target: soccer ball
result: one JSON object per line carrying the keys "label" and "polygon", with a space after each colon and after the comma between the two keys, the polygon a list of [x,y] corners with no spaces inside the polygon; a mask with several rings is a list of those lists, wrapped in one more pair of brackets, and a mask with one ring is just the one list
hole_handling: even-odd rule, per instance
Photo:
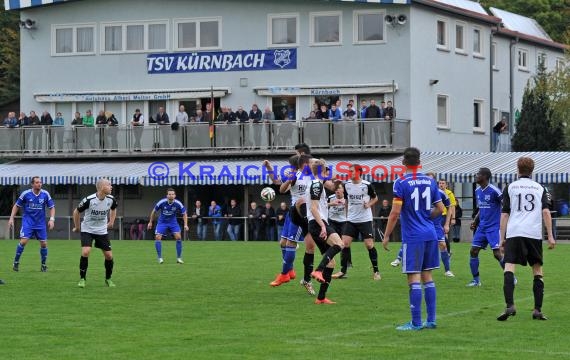
{"label": "soccer ball", "polygon": [[262,201],[269,202],[275,199],[276,195],[275,191],[270,187],[266,187],[262,189],[261,194]]}

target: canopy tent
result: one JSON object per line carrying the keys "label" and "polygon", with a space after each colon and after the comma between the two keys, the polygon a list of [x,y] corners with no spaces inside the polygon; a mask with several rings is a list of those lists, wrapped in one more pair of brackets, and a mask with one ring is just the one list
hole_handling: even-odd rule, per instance
{"label": "canopy tent", "polygon": [[[40,176],[45,184],[58,185],[83,185],[94,184],[99,177],[108,177],[115,185],[167,186],[192,185],[239,185],[270,184],[268,174],[263,168],[261,158],[242,158],[240,159],[215,159],[167,160],[163,159],[139,161],[118,160],[108,161],[76,161],[36,162],[20,161],[0,165],[0,185],[28,185],[32,176]],[[421,154],[422,164],[421,172],[434,171],[438,177],[454,183],[471,183],[475,181],[475,174],[480,167],[489,167],[493,173],[492,182],[497,183],[513,182],[516,178],[516,162],[519,157],[526,156],[533,158],[536,164],[533,178],[540,183],[570,183],[570,152],[487,153],[469,152],[426,152]],[[362,177],[370,182],[392,182],[394,177],[401,173],[401,155],[379,155],[375,157],[350,157],[327,159],[336,174],[347,174],[349,164],[361,164],[370,172]],[[281,158],[271,162],[278,175],[285,174],[288,168],[287,159]]]}

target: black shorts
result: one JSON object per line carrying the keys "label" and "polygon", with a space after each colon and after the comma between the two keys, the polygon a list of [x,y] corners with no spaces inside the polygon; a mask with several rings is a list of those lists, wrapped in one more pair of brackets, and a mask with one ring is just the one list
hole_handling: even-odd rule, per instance
{"label": "black shorts", "polygon": [[339,234],[339,236],[343,234],[343,229],[346,223],[347,222],[338,222],[333,220],[329,220],[330,225],[334,228],[337,234]]}
{"label": "black shorts", "polygon": [[299,214],[299,213],[295,207],[293,205],[290,209],[290,214],[291,222],[296,225],[302,228],[302,235],[303,237],[307,235],[309,231],[308,226],[308,222],[306,216],[306,204],[303,204],[299,207],[301,207],[301,212],[304,214]]}
{"label": "black shorts", "polygon": [[[311,235],[322,255],[326,252],[330,246],[327,243],[327,239],[320,238],[320,234],[321,228],[315,220],[310,220],[308,228]],[[325,221],[323,221],[325,225],[327,234],[327,238],[332,234],[337,233],[335,229]]]}
{"label": "black shorts", "polygon": [[94,240],[95,244],[95,247],[103,250],[104,251],[111,251],[111,245],[107,234],[99,235],[101,234],[93,234],[85,232],[81,232],[81,243],[82,247],[92,247]]}
{"label": "black shorts", "polygon": [[358,239],[359,234],[361,234],[363,239],[374,239],[373,225],[371,220],[367,222],[360,223],[346,222],[342,232],[342,234],[350,237],[354,239]]}
{"label": "black shorts", "polygon": [[517,264],[525,266],[528,264],[532,266],[537,263],[543,266],[543,257],[542,240],[534,239],[523,237],[506,238],[504,260],[505,263]]}

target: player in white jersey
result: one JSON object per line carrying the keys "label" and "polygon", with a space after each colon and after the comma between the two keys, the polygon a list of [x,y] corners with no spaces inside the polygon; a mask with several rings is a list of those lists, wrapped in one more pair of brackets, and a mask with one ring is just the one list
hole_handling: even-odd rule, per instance
{"label": "player in white jersey", "polygon": [[320,251],[323,257],[316,270],[311,273],[311,276],[321,283],[321,286],[315,304],[335,304],[325,296],[332,278],[332,274],[335,265],[334,256],[342,250],[342,241],[340,237],[333,227],[328,224],[328,207],[327,198],[324,186],[324,179],[327,178],[329,170],[324,160],[317,160],[311,163],[311,170],[315,179],[311,181],[306,197],[306,203],[310,204],[307,213],[309,231]]}
{"label": "player in white jersey", "polygon": [[514,294],[515,282],[514,275],[516,263],[525,267],[528,263],[532,268],[534,278],[533,282],[534,308],[531,319],[542,320],[548,320],[542,312],[544,291],[543,272],[542,230],[543,220],[547,231],[549,249],[555,249],[555,240],[553,236],[551,216],[548,206],[548,196],[543,186],[532,180],[531,176],[534,169],[534,161],[527,157],[520,157],[517,164],[519,179],[509,185],[504,189],[501,219],[500,224],[500,244],[504,249],[504,284],[503,288],[506,305],[505,311],[496,318],[500,321],[504,321],[517,313],[514,303]]}
{"label": "player in white jersey", "polygon": [[[74,228],[73,232],[81,231],[81,237],[82,252],[80,260],[80,280],[77,286],[84,288],[86,284],[86,274],[88,266],[88,258],[94,241],[96,247],[102,250],[105,260],[106,279],[105,284],[109,287],[116,287],[111,278],[114,264],[110,241],[108,238],[108,229],[112,229],[116,216],[117,203],[114,197],[110,195],[112,190],[111,182],[107,179],[101,178],[96,183],[97,192],[82,199],[78,206],[73,213]],[[85,213],[83,222],[80,222],[80,213]]]}
{"label": "player in white jersey", "polygon": [[362,169],[361,165],[351,164],[350,169],[351,179],[346,182],[344,195],[347,202],[347,221],[342,232],[342,238],[344,246],[341,255],[341,270],[337,273],[333,275],[333,278],[346,278],[348,267],[351,262],[351,251],[350,247],[354,238],[361,236],[368,251],[373,270],[373,280],[381,280],[381,276],[378,267],[378,254],[374,244],[372,207],[378,200],[375,190],[369,182],[361,179]]}
{"label": "player in white jersey", "polygon": [[344,188],[342,184],[339,184],[334,194],[330,195],[328,198],[329,214],[328,221],[330,225],[334,228],[339,235],[342,235],[343,228],[347,220],[347,203],[344,194]]}

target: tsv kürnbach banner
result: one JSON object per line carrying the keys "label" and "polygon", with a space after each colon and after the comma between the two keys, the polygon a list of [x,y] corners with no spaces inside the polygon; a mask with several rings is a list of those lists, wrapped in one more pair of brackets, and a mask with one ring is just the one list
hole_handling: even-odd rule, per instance
{"label": "tsv k\u00fcrnbach banner", "polygon": [[207,72],[250,71],[275,70],[285,70],[296,69],[297,65],[297,54],[296,49],[273,49],[269,50],[254,50],[211,52],[175,53],[165,53],[149,54],[147,57],[147,70],[149,74],[180,73]]}

